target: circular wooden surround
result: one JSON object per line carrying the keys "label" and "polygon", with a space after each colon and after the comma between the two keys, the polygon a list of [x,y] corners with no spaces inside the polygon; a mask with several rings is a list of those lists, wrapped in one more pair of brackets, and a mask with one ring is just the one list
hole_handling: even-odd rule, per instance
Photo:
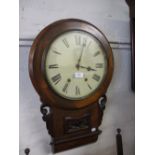
{"label": "circular wooden surround", "polygon": [[[105,94],[110,83],[112,78],[113,70],[113,57],[112,50],[104,34],[97,28],[93,25],[85,21],[77,19],[64,19],[66,20],[61,20],[51,24],[43,29],[38,35],[35,39],[31,48],[29,56],[29,72],[32,83],[38,93],[40,97],[44,102],[50,106],[54,106],[65,109],[76,109],[83,108],[97,102],[99,98]],[[108,65],[107,69],[107,73],[104,79],[101,84],[95,92],[91,95],[86,98],[79,100],[70,100],[62,97],[55,93],[49,86],[47,81],[45,77],[45,73],[44,64],[45,57],[47,50],[50,45],[55,39],[55,38],[63,33],[69,31],[71,31],[74,30],[84,31],[90,34],[96,38],[101,44],[103,48],[106,53]]]}

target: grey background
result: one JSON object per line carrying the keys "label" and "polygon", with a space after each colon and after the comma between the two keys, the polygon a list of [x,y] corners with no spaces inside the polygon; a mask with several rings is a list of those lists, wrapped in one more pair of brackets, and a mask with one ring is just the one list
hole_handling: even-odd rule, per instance
{"label": "grey background", "polygon": [[134,125],[135,121],[134,110],[134,98],[135,96],[131,89],[131,55],[129,40],[129,25],[128,8],[124,0],[51,0],[20,0],[20,41],[19,56],[20,60],[19,65],[20,81],[20,112],[19,110],[20,118],[20,155],[24,155],[24,149],[28,146],[31,150],[31,155],[52,155],[49,144],[50,140],[50,136],[48,134],[44,123],[41,118],[39,97],[32,85],[28,73],[28,55],[33,39],[42,28],[56,20],[64,18],[77,18],[89,21],[101,29],[108,39],[112,47],[114,56],[115,66],[113,78],[111,83],[107,92],[108,101],[100,129],[103,131],[97,142],[74,149],[59,153],[57,154],[68,155],[116,155],[116,142],[115,138],[116,130],[118,127],[122,129],[124,151],[124,155],[135,155],[134,146],[134,131],[135,127]]}

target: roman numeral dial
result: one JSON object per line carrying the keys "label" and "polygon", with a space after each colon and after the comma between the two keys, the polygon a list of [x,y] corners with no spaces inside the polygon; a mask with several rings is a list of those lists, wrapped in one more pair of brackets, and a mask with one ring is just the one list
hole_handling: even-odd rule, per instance
{"label": "roman numeral dial", "polygon": [[97,39],[87,32],[74,30],[70,31],[64,33],[56,38],[51,44],[46,54],[45,63],[45,72],[49,85],[52,89],[51,90],[58,94],[58,95],[67,99],[76,100],[80,100],[84,98],[88,97],[94,93],[100,85],[103,80],[102,80],[106,74],[106,65],[107,63],[105,54],[103,49],[101,48],[100,43]]}

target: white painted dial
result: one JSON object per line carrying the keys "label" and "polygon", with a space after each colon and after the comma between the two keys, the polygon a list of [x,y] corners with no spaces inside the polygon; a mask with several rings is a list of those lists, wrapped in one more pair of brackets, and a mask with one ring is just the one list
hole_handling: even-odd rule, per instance
{"label": "white painted dial", "polygon": [[101,46],[99,41],[89,33],[82,31],[70,31],[65,33],[64,33],[56,38],[51,44],[47,52],[45,60],[45,65],[46,77],[50,86],[56,93],[65,98],[73,100],[79,100],[88,97],[89,95],[93,95],[93,93],[100,85],[106,74],[107,70],[107,61],[106,54],[104,50]]}

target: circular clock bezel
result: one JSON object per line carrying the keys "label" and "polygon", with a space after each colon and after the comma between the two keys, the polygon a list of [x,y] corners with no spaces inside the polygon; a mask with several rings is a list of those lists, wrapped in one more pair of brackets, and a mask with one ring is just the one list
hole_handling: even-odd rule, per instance
{"label": "circular clock bezel", "polygon": [[[75,32],[76,32],[80,30],[70,30],[68,31],[64,31],[66,32],[62,33],[59,35],[53,40],[51,42],[45,51],[47,52],[44,52],[45,56],[43,56],[42,63],[42,69],[45,75],[45,78],[47,82],[50,89],[52,89],[52,92],[53,90],[56,94],[57,96],[57,94],[62,97],[69,100],[81,100],[87,98],[91,95],[93,95],[93,93],[97,90],[99,86],[94,89],[93,91],[88,94],[88,95],[77,98],[74,98],[68,97],[64,95],[64,96],[62,95],[53,88],[50,83],[47,77],[45,65],[47,54],[51,45],[52,45],[53,41],[56,41],[54,40],[60,37],[60,36],[65,34],[66,33],[74,31]],[[89,33],[85,31],[81,30],[79,31],[81,31],[85,33],[87,33],[93,38],[96,40],[97,40],[97,42],[102,49],[103,49],[103,47],[99,40],[93,36]],[[103,77],[99,84],[100,85],[104,79],[104,75]],[[107,61],[107,58],[106,59]],[[107,70],[106,71],[107,73]]]}
{"label": "circular clock bezel", "polygon": [[[98,101],[99,98],[105,94],[108,87],[112,78],[113,70],[113,57],[112,50],[106,38],[102,32],[97,28],[93,25],[85,21],[77,19],[64,19],[51,24],[43,29],[38,35],[35,39],[31,48],[29,58],[29,72],[31,80],[33,84],[33,85],[40,96],[41,100],[50,105],[53,106],[53,105],[60,108],[71,109],[76,109],[85,107]],[[56,93],[49,85],[46,79],[45,70],[44,64],[47,51],[48,48],[55,39],[60,35],[68,31],[84,31],[90,34],[98,40],[103,48],[104,48],[103,51],[105,51],[107,58],[107,71],[106,75],[104,79],[94,93],[94,94],[80,100],[71,100],[63,97]]]}

